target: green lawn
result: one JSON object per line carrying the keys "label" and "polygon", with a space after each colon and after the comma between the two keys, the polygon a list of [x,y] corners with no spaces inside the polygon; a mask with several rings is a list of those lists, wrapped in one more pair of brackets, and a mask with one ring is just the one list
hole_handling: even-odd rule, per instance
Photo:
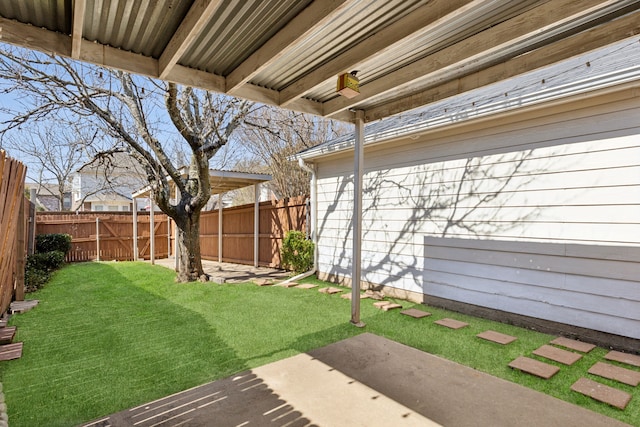
{"label": "green lawn", "polygon": [[[563,366],[559,374],[547,381],[509,369],[506,364],[520,355],[531,356],[531,351],[550,340],[550,336],[511,326],[428,307],[433,316],[418,320],[392,312],[381,312],[364,299],[361,316],[368,326],[362,330],[348,324],[350,302],[337,296],[328,296],[315,291],[251,285],[175,284],[173,271],[141,263],[82,263],[68,266],[56,273],[51,283],[29,297],[41,300],[34,310],[12,317],[11,324],[18,326],[16,341],[24,341],[23,358],[0,363],[0,370],[11,426],[72,426],[195,386],[365,332],[374,333],[541,391],[634,425],[640,425],[640,392],[637,387],[615,386],[635,395],[626,410],[620,411],[570,391],[569,386],[580,377],[606,353],[606,349],[595,349],[571,367]],[[475,334],[489,329],[517,336],[517,341],[505,347],[476,338]],[[434,325],[433,320],[449,317],[469,322],[471,326],[456,331]],[[615,385],[598,377],[604,384]]]}

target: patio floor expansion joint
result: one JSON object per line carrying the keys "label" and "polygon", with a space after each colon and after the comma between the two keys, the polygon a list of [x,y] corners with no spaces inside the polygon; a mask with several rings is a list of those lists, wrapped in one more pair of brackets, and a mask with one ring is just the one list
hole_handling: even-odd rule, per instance
{"label": "patio floor expansion joint", "polygon": [[518,339],[515,337],[497,332],[495,331],[489,330],[476,335],[479,338],[493,342],[503,345],[509,344]]}
{"label": "patio floor expansion joint", "polygon": [[566,365],[571,365],[573,364],[582,358],[582,355],[555,347],[548,345],[544,345],[537,349],[532,352],[535,355],[543,357]]}
{"label": "patio floor expansion joint", "polygon": [[629,354],[617,351],[611,351],[605,355],[605,359],[622,363],[638,367],[640,367],[640,356],[636,355]]}
{"label": "patio floor expansion joint", "polygon": [[468,323],[453,319],[447,318],[446,318],[433,322],[436,324],[452,329],[460,329],[469,325]]}
{"label": "patio floor expansion joint", "polygon": [[598,362],[588,370],[588,373],[620,382],[634,387],[640,385],[640,372],[617,366],[601,362]]}
{"label": "patio floor expansion joint", "polygon": [[596,348],[596,345],[575,340],[563,337],[558,337],[553,340],[549,343],[552,344],[557,345],[584,353],[587,353]]}
{"label": "patio floor expansion joint", "polygon": [[618,408],[624,410],[630,401],[632,396],[628,393],[585,378],[580,378],[571,386],[571,390],[583,394],[601,402],[605,403]]}

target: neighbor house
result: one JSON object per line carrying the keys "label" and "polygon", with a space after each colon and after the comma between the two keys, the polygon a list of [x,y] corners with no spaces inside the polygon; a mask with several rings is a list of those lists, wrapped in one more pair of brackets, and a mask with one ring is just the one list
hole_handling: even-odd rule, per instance
{"label": "neighbor house", "polygon": [[[561,331],[581,338],[637,349],[640,336],[640,65],[640,46],[635,42],[616,46],[502,83],[370,125],[365,129],[362,238],[362,280],[365,286],[382,288],[388,294],[552,331]],[[317,215],[318,277],[349,284],[351,280],[354,155],[352,134],[304,151],[297,155],[314,168],[317,182]]]}
{"label": "neighbor house", "polygon": [[[131,211],[133,204],[132,193],[145,185],[144,175],[139,164],[125,153],[116,153],[107,163],[93,163],[85,165],[74,174],[72,184],[73,210],[84,211]],[[148,199],[138,199],[137,204],[137,210],[145,209],[148,204]]]}
{"label": "neighbor house", "polygon": [[29,193],[31,200],[35,205],[37,210],[44,211],[66,211],[70,210],[72,205],[71,198],[71,190],[65,187],[65,190],[61,197],[59,187],[55,184],[33,183],[25,183],[25,191]]}

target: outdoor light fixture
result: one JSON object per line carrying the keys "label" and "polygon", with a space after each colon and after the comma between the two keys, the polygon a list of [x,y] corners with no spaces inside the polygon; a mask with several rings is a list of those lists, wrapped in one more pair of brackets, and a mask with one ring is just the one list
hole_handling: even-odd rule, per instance
{"label": "outdoor light fixture", "polygon": [[359,80],[356,76],[358,71],[354,70],[349,73],[345,73],[339,76],[338,75],[337,88],[337,92],[341,95],[347,98],[352,98],[360,94],[359,89]]}

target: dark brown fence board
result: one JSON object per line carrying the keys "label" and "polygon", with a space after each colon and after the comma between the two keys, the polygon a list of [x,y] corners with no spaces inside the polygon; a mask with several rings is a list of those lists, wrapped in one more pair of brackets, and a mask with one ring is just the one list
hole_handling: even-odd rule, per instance
{"label": "dark brown fence board", "polygon": [[26,167],[21,163],[8,157],[5,152],[0,150],[0,314],[6,312],[14,296],[16,288],[18,291],[18,298],[22,298],[24,283],[24,260],[26,253],[24,242],[24,229],[27,218],[24,207],[24,181],[26,174]]}

